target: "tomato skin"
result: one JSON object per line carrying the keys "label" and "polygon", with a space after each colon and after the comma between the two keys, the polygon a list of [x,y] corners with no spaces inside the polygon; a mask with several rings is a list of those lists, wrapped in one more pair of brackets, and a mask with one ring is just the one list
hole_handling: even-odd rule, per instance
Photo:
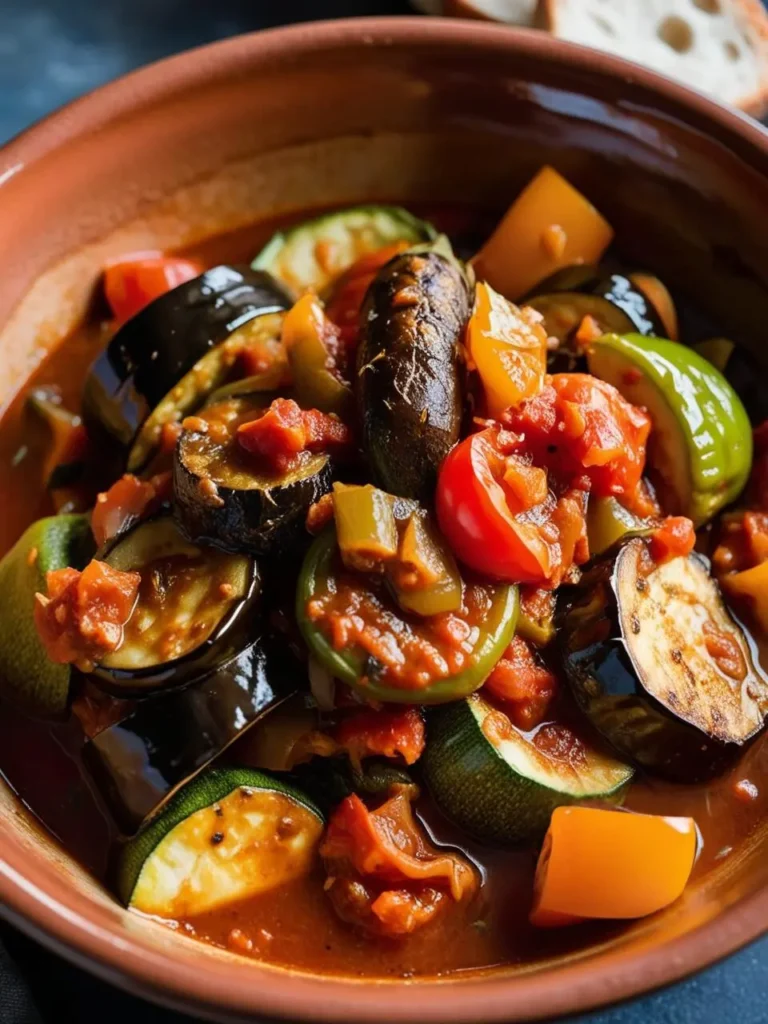
{"label": "tomato skin", "polygon": [[106,266],[104,272],[104,292],[116,320],[122,323],[130,319],[156,298],[201,274],[204,268],[195,261],[176,257],[167,257],[159,252],[141,252],[128,255]]}
{"label": "tomato skin", "polygon": [[552,558],[549,547],[533,526],[513,519],[508,508],[504,492],[492,470],[492,459],[501,459],[493,446],[492,431],[486,430],[470,436],[454,448],[444,460],[439,473],[436,495],[436,511],[440,528],[457,557],[473,569],[491,578],[513,582],[539,582],[550,575]]}

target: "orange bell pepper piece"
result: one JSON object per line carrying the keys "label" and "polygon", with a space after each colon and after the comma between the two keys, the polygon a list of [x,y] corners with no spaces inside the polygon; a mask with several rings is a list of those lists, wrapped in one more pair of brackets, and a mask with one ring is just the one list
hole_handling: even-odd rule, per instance
{"label": "orange bell pepper piece", "polygon": [[744,600],[749,606],[755,620],[763,631],[768,631],[768,560],[749,569],[720,577],[720,584],[730,597]]}
{"label": "orange bell pepper piece", "polygon": [[530,916],[531,923],[541,927],[554,927],[590,919],[633,919],[651,914],[673,903],[682,893],[689,878],[696,857],[697,837],[695,822],[691,818],[658,816],[584,807],[558,807],[553,813],[536,872],[534,904]]}
{"label": "orange bell pepper piece", "polygon": [[645,273],[637,272],[630,274],[629,279],[649,301],[656,311],[666,333],[666,337],[672,340],[678,340],[679,334],[677,311],[669,290],[659,278]]}
{"label": "orange bell pepper piece", "polygon": [[478,283],[476,291],[475,306],[467,328],[467,343],[470,357],[481,379],[490,417],[497,417],[506,409],[536,395],[542,388],[546,372],[547,336],[539,321],[539,316],[530,308],[519,308],[498,294],[485,283]]}
{"label": "orange bell pepper piece", "polygon": [[510,299],[516,299],[528,293],[534,286],[559,269],[573,264],[598,262],[613,238],[613,229],[585,197],[552,168],[545,165],[519,195],[492,235],[472,261],[478,279],[487,279],[494,288]]}

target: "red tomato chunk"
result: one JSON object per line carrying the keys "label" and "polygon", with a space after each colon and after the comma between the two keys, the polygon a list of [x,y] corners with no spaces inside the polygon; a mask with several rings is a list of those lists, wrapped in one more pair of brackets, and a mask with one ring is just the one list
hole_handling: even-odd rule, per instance
{"label": "red tomato chunk", "polygon": [[302,452],[318,452],[348,447],[351,442],[351,431],[336,417],[314,409],[304,410],[292,399],[277,398],[273,401],[266,413],[257,419],[241,425],[237,433],[238,442],[246,451],[260,457],[278,472],[289,470]]}
{"label": "red tomato chunk", "polygon": [[420,757],[425,747],[425,730],[423,716],[417,708],[386,708],[381,710],[365,709],[350,715],[341,721],[334,731],[335,741],[347,751],[352,762],[358,766],[363,758],[376,755],[392,758],[400,757],[409,765],[414,764]]}
{"label": "red tomato chunk", "polygon": [[557,690],[557,680],[553,673],[537,659],[528,643],[520,637],[514,637],[504,654],[485,683],[484,688],[503,705],[503,710],[517,727],[526,730],[532,729],[543,721]]}
{"label": "red tomato chunk", "polygon": [[118,571],[106,563],[93,559],[82,572],[69,568],[48,572],[46,576],[48,595],[36,594],[35,623],[38,633],[50,659],[58,663],[74,663],[84,671],[89,671],[101,658],[117,649],[123,640],[123,629],[132,614],[142,577],[138,573]]}
{"label": "red tomato chunk", "polygon": [[370,932],[395,937],[411,933],[431,920],[440,909],[452,900],[458,902],[474,894],[478,886],[477,874],[467,861],[455,854],[442,854],[430,844],[413,817],[409,800],[405,793],[398,793],[374,811],[369,811],[357,795],[348,796],[333,813],[320,851],[328,875],[326,890],[339,916]]}

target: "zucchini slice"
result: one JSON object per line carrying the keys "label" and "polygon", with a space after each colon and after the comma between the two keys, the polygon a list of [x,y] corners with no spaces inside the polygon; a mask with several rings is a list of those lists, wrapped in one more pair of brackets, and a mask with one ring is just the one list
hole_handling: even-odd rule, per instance
{"label": "zucchini slice", "polygon": [[269,634],[258,620],[250,621],[252,636],[230,660],[222,663],[204,679],[185,688],[141,702],[126,717],[87,740],[82,754],[97,788],[115,819],[126,834],[131,834],[174,793],[272,709],[294,693],[306,678],[306,671],[289,650],[284,637]]}
{"label": "zucchini slice", "polygon": [[64,713],[67,704],[70,684],[70,666],[50,661],[36,630],[34,620],[35,593],[46,592],[46,572],[70,566],[81,567],[88,561],[93,545],[89,519],[84,514],[49,516],[33,523],[0,561],[0,698],[31,715],[53,718]]}
{"label": "zucchini slice", "polygon": [[269,403],[259,396],[236,396],[203,410],[201,419],[221,423],[226,429],[222,431],[207,431],[204,427],[184,430],[176,447],[173,468],[174,494],[174,514],[184,533],[194,540],[215,545],[223,550],[266,555],[286,548],[300,535],[308,508],[332,487],[332,462],[326,453],[303,453],[298,457],[296,466],[283,473],[259,469],[253,457],[242,449],[235,436],[238,423],[257,417]]}
{"label": "zucchini slice", "polygon": [[298,295],[310,289],[322,295],[338,276],[362,256],[399,241],[414,243],[430,241],[438,237],[435,229],[428,223],[417,218],[401,207],[380,205],[364,205],[328,213],[275,234],[252,262],[253,269],[267,271]]}
{"label": "zucchini slice", "polygon": [[736,499],[746,484],[752,463],[752,429],[742,402],[730,384],[715,367],[695,351],[678,343],[655,337],[609,334],[591,345],[588,357],[589,371],[617,388],[629,402],[647,409],[653,424],[648,449],[648,463],[659,484],[662,503],[669,513],[687,515],[698,527],[711,519],[719,510]]}
{"label": "zucchini slice", "polygon": [[670,779],[682,781],[704,780],[722,770],[731,755],[762,728],[768,705],[768,680],[757,664],[745,634],[726,608],[705,559],[696,554],[672,559],[657,567],[650,559],[645,542],[637,537],[627,542],[613,561],[604,562],[585,575],[563,620],[560,634],[564,667],[576,699],[593,723],[620,754]]}
{"label": "zucchini slice", "polygon": [[625,334],[633,331],[643,335],[661,335],[665,333],[663,323],[654,306],[631,278],[619,273],[606,274],[595,266],[573,266],[556,273],[540,285],[536,294],[525,300],[525,304],[533,307],[544,316],[543,325],[549,336],[557,337],[562,347],[554,353],[552,369],[573,368],[580,360],[580,352],[572,346],[573,336],[586,316],[590,316],[603,333]]}
{"label": "zucchini slice", "polygon": [[428,737],[422,763],[427,783],[442,812],[462,829],[484,841],[505,845],[538,840],[546,833],[552,811],[558,806],[591,799],[620,801],[634,769],[589,746],[566,727],[550,721],[527,734],[517,729],[502,712],[492,707],[477,693],[466,699],[432,712],[428,720]]}
{"label": "zucchini slice", "polygon": [[246,768],[225,767],[209,769],[179,791],[160,814],[124,846],[118,871],[118,888],[121,898],[131,908],[159,917],[174,919],[198,915],[278,887],[310,871],[324,824],[321,811],[298,790],[261,772]]}
{"label": "zucchini slice", "polygon": [[92,680],[104,690],[120,697],[138,696],[189,683],[204,676],[238,652],[247,638],[249,612],[259,596],[260,583],[255,561],[246,555],[234,555],[193,544],[182,536],[172,518],[166,515],[142,522],[121,536],[103,557],[107,563],[118,570],[140,572],[141,582],[136,606],[124,630],[123,642],[94,669]]}
{"label": "zucchini slice", "polygon": [[[290,307],[290,296],[269,275],[241,267],[223,265],[214,268],[158,297],[119,329],[91,367],[84,387],[83,408],[87,423],[106,434],[126,452],[129,471],[136,471],[148,463],[164,423],[176,419],[203,401],[219,384],[232,362],[227,358],[257,329],[246,324],[258,317],[268,318],[257,328],[271,335],[279,328],[279,318],[272,317]],[[205,362],[204,356],[229,338],[230,344]]]}

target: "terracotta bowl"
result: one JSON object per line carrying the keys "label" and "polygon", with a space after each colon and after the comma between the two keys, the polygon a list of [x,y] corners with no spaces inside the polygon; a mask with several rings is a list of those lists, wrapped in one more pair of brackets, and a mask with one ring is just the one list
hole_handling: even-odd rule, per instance
{"label": "terracotta bowl", "polygon": [[[13,142],[0,155],[0,405],[83,315],[104,259],[130,249],[176,247],[296,207],[379,199],[468,201],[502,208],[544,161],[553,163],[596,200],[614,225],[626,255],[694,296],[731,331],[764,347],[768,286],[768,137],[753,122],[636,67],[535,34],[470,23],[415,18],[316,24],[234,39],[147,68],[78,101]],[[7,789],[0,790],[0,904],[9,919],[65,956],[135,993],[223,1021],[275,1014],[305,1020],[484,1022],[538,1018],[597,1006],[672,981],[731,952],[763,931],[768,921],[768,825],[688,892],[670,911],[627,928],[619,940],[561,959],[456,980],[374,982],[324,978],[267,967],[205,946],[125,912],[35,825]]]}

